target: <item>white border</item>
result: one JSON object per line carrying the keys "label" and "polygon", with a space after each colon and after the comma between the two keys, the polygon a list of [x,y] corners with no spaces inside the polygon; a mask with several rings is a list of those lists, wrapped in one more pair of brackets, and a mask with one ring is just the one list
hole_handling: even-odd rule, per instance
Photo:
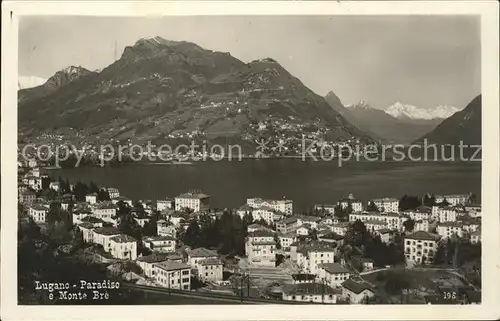
{"label": "white border", "polygon": [[[466,2],[448,1],[326,2],[269,2],[265,1],[227,2],[223,1],[155,2],[148,1],[126,2],[110,1],[106,2],[88,1],[73,2],[51,1],[17,1],[2,3],[2,45],[1,170],[1,214],[3,229],[1,233],[1,320],[23,319],[47,320],[51,319],[72,320],[82,319],[109,320],[146,319],[197,320],[272,320],[391,319],[420,320],[425,319],[440,320],[497,319],[500,315],[500,289],[498,280],[500,267],[499,206],[499,92],[498,2],[494,1],[470,1]],[[264,306],[212,305],[200,306],[40,306],[17,306],[17,256],[16,251],[17,201],[17,161],[16,157],[17,131],[17,83],[18,15],[92,15],[96,16],[193,15],[286,15],[371,15],[438,14],[449,15],[473,14],[481,16],[482,42],[481,50],[482,66],[483,138],[482,194],[483,208],[483,268],[482,305],[457,306],[407,305],[381,306],[354,305],[348,306]]]}

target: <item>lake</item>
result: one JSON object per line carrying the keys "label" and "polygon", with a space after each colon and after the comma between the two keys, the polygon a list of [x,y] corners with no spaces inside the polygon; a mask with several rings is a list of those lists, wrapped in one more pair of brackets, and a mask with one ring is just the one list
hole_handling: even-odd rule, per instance
{"label": "lake", "polygon": [[69,179],[73,184],[79,181],[118,188],[121,195],[134,199],[149,199],[153,200],[176,196],[192,189],[199,189],[211,196],[211,206],[217,208],[238,207],[244,204],[249,197],[280,198],[284,196],[294,201],[294,210],[299,211],[307,210],[317,203],[334,203],[340,198],[346,197],[352,192],[356,198],[366,201],[372,198],[385,196],[399,198],[405,194],[419,196],[427,192],[436,194],[475,193],[480,201],[481,183],[481,162],[397,162],[393,161],[379,162],[348,162],[339,167],[336,161],[305,161],[298,159],[248,159],[240,161],[218,161],[196,162],[192,164],[149,164],[139,163],[108,167],[87,167],[49,170],[49,175],[56,180],[60,176]]}

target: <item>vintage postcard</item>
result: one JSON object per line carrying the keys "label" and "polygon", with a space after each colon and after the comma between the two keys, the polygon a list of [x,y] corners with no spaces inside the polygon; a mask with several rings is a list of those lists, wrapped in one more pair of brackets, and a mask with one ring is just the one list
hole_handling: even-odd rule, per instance
{"label": "vintage postcard", "polygon": [[475,319],[500,318],[499,111],[498,3],[494,1],[451,2],[193,2],[13,2],[2,3],[2,145],[1,320],[165,319],[190,320]]}

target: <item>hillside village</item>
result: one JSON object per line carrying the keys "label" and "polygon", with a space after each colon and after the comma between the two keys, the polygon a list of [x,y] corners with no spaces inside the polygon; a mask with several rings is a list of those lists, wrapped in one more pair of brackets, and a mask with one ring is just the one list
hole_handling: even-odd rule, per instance
{"label": "hillside village", "polygon": [[210,195],[195,190],[157,200],[130,200],[116,188],[51,179],[35,162],[19,168],[18,196],[20,224],[36,224],[48,233],[72,234],[60,244],[76,240],[87,257],[104,266],[112,273],[119,271],[128,282],[147,286],[190,291],[226,293],[279,300],[330,304],[391,303],[477,303],[480,299],[480,268],[477,263],[481,256],[481,206],[473,194],[407,196],[360,200],[347,191],[345,199],[333,200],[331,204],[315,204],[309,212],[296,213],[291,199],[267,199],[250,195],[245,204],[235,209],[213,209],[210,204]]}

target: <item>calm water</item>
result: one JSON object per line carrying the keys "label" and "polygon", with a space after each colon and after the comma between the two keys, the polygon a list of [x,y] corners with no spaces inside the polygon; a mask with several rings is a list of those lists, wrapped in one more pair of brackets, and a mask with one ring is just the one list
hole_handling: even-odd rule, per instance
{"label": "calm water", "polygon": [[420,195],[426,192],[438,194],[474,192],[480,199],[481,177],[481,163],[421,162],[349,162],[338,168],[337,162],[306,162],[290,159],[274,159],[272,160],[254,160],[210,162],[199,162],[192,165],[135,164],[104,168],[90,167],[53,170],[49,172],[54,179],[60,176],[67,178],[73,183],[77,181],[88,182],[92,181],[99,185],[118,188],[121,194],[132,199],[160,199],[174,196],[192,189],[200,189],[211,195],[211,206],[220,208],[238,207],[245,203],[248,197],[280,198],[284,196],[293,200],[295,210],[305,210],[317,203],[332,203],[352,192],[359,199],[366,200],[376,197],[390,196],[400,198],[403,194]]}

